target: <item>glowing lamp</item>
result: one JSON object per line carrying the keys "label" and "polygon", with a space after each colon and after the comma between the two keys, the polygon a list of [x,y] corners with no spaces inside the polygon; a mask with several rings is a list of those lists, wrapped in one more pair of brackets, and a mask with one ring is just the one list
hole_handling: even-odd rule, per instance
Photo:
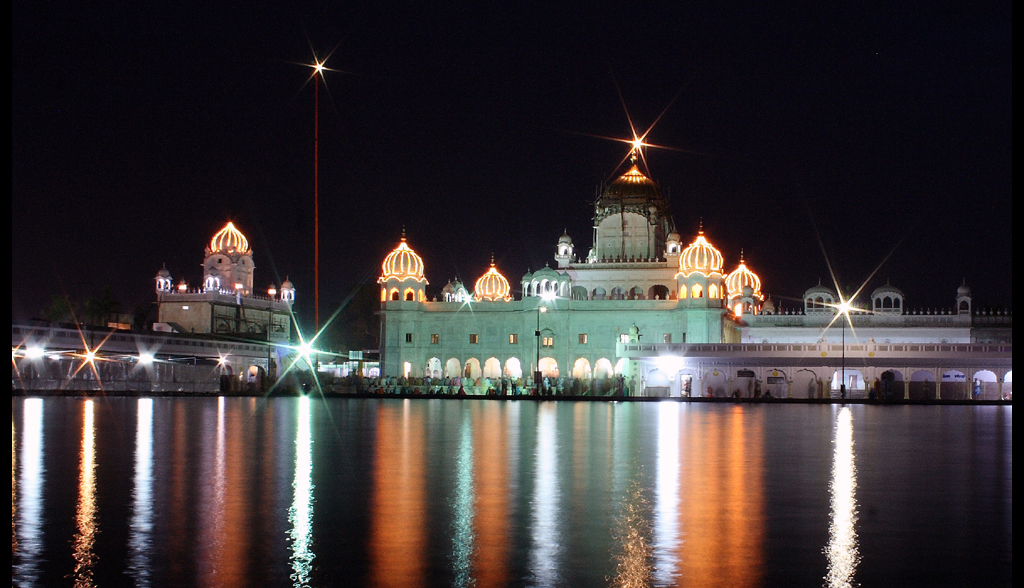
{"label": "glowing lamp", "polygon": [[272,285],[267,289],[268,296],[272,298],[276,296],[277,292],[276,288]]}
{"label": "glowing lamp", "polygon": [[149,353],[141,353],[138,358],[140,363],[148,365],[153,363],[154,359],[153,355]]}
{"label": "glowing lamp", "polygon": [[43,348],[37,346],[33,346],[28,348],[25,353],[25,357],[32,359],[38,359],[43,357],[45,353]]}

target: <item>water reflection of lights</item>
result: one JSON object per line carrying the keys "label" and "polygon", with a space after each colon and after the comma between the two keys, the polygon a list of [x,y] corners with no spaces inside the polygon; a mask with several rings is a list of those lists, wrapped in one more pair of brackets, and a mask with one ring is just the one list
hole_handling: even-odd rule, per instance
{"label": "water reflection of lights", "polygon": [[616,537],[619,543],[615,557],[617,561],[615,578],[613,579],[612,586],[624,588],[642,588],[652,585],[652,571],[650,562],[653,551],[648,539],[650,528],[644,513],[647,501],[644,497],[642,485],[635,480],[623,505],[616,531]]}
{"label": "water reflection of lights", "polygon": [[[18,477],[20,497],[17,504],[16,528],[16,538],[15,553],[20,557],[17,565],[12,566],[12,577],[14,584],[27,585],[35,585],[38,581],[43,548],[42,533],[42,490],[44,486],[43,445],[43,400],[39,398],[29,398],[24,401],[19,467],[21,472]],[[12,438],[12,456],[14,447]]]}
{"label": "water reflection of lights", "polygon": [[473,526],[475,493],[474,488],[472,426],[472,416],[468,409],[464,407],[457,458],[453,526],[453,560],[456,586],[469,586],[474,583],[471,567],[475,538]]}
{"label": "water reflection of lights", "polygon": [[98,528],[96,521],[96,509],[95,438],[93,404],[93,400],[85,400],[79,482],[79,496],[76,514],[77,532],[74,538],[74,558],[76,563],[73,576],[75,587],[93,586],[93,569],[96,559],[93,549]]}
{"label": "water reflection of lights", "polygon": [[660,402],[658,406],[659,418],[658,430],[656,500],[656,508],[654,514],[654,543],[653,550],[657,584],[662,585],[671,585],[675,583],[677,556],[679,545],[678,505],[679,497],[679,420],[680,404],[676,402]]}
{"label": "water reflection of lights", "polygon": [[293,502],[289,510],[289,521],[292,526],[290,533],[292,555],[291,559],[292,573],[290,577],[294,586],[309,586],[310,574],[315,555],[312,549],[313,486],[311,477],[312,467],[312,443],[310,419],[310,399],[304,396],[298,399],[299,413],[295,444],[296,448],[295,469],[293,483]]}
{"label": "water reflection of lights", "polygon": [[129,546],[130,550],[129,563],[129,571],[137,586],[150,586],[149,559],[152,537],[152,426],[153,400],[148,398],[138,399],[137,418],[133,511],[130,527]]}
{"label": "water reflection of lights", "polygon": [[536,583],[543,586],[550,586],[559,583],[558,569],[559,544],[557,507],[559,498],[558,476],[556,459],[558,459],[556,405],[552,403],[541,403],[538,408],[535,463],[535,483],[532,501],[533,515],[532,519],[533,543],[530,554],[530,567]]}
{"label": "water reflection of lights", "polygon": [[825,578],[828,586],[833,588],[854,586],[853,579],[859,556],[855,526],[857,517],[856,488],[856,469],[854,459],[852,414],[849,407],[842,407],[839,411],[835,431],[834,458],[830,488],[831,496],[831,520],[829,534],[829,543],[826,549],[828,564],[828,572]]}

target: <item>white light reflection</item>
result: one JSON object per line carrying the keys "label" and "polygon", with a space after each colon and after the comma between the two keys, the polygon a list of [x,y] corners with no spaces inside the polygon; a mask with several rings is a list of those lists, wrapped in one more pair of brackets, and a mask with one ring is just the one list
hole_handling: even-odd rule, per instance
{"label": "white light reflection", "polygon": [[559,497],[557,458],[558,453],[556,407],[555,403],[545,402],[538,405],[535,463],[536,470],[534,492],[532,503],[533,516],[532,527],[533,536],[530,557],[530,566],[535,583],[542,586],[552,586],[559,583],[558,570],[559,543],[557,506]]}
{"label": "white light reflection", "polygon": [[44,486],[43,445],[43,400],[39,398],[29,398],[24,401],[21,443],[19,484],[20,498],[18,502],[17,527],[15,553],[19,555],[18,565],[13,566],[12,573],[13,585],[35,585],[38,581],[43,548],[42,533],[42,491]]}
{"label": "white light reflection", "polygon": [[138,399],[137,418],[133,513],[130,526],[129,546],[130,550],[129,563],[129,573],[135,581],[136,586],[147,586],[151,584],[149,568],[149,558],[152,541],[152,518],[153,514],[152,499],[152,426],[153,400],[148,398]]}
{"label": "white light reflection", "polygon": [[74,558],[76,563],[73,575],[75,587],[93,586],[93,569],[96,559],[96,555],[93,550],[98,527],[96,520],[96,494],[94,409],[92,400],[85,400],[79,483],[79,495],[76,513],[77,532],[74,538]]}
{"label": "white light reflection", "polygon": [[456,586],[470,586],[474,584],[471,567],[475,541],[475,536],[473,527],[475,494],[474,489],[473,454],[471,415],[468,409],[464,408],[457,459],[456,485],[454,502],[453,535],[453,560]]}
{"label": "white light reflection", "polygon": [[659,402],[658,447],[656,490],[654,520],[654,543],[653,547],[655,571],[655,578],[657,585],[675,585],[677,572],[677,559],[680,539],[678,523],[679,489],[679,443],[680,404],[672,401]]}
{"label": "white light reflection", "polygon": [[854,586],[853,578],[859,559],[856,530],[857,508],[855,493],[856,489],[856,469],[854,461],[852,415],[849,407],[842,407],[839,412],[836,425],[834,446],[834,460],[830,487],[831,497],[831,520],[829,533],[830,537],[826,551],[828,562],[828,572],[825,578],[829,588],[844,588]]}
{"label": "white light reflection", "polygon": [[289,534],[291,541],[291,557],[292,573],[290,577],[295,587],[309,586],[312,563],[315,555],[312,549],[313,486],[311,478],[312,466],[310,411],[310,398],[303,396],[298,399],[299,414],[296,436],[296,452],[294,477],[292,486],[294,490],[293,502],[289,510],[289,521],[292,526]]}

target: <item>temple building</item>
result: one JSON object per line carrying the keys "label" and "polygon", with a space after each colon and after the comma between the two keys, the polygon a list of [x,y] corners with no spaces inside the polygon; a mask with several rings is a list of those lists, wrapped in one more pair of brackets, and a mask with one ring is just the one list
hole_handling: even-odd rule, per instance
{"label": "temple building", "polygon": [[153,329],[177,332],[229,335],[275,342],[289,342],[291,332],[291,310],[295,295],[294,285],[287,279],[278,287],[272,283],[264,293],[254,290],[254,271],[253,254],[246,237],[229,221],[225,226],[213,236],[204,253],[203,274],[198,287],[191,287],[183,276],[175,286],[173,277],[165,265],[155,276],[158,311],[158,319]]}
{"label": "temple building", "polygon": [[[783,309],[764,295],[762,281],[740,252],[738,266],[726,269],[723,255],[698,223],[697,234],[684,238],[677,230],[669,205],[658,184],[639,169],[635,151],[628,170],[601,189],[594,205],[591,245],[585,256],[578,257],[574,240],[564,233],[555,244],[553,264],[520,277],[518,292],[513,292],[507,278],[493,262],[471,291],[455,279],[443,286],[440,298],[427,296],[426,268],[405,237],[383,262],[381,278],[381,373],[387,376],[484,379],[571,378],[585,380],[620,377],[630,380],[648,393],[679,396],[697,389],[717,395],[728,394],[735,380],[750,377],[760,385],[775,377],[788,381],[787,395],[792,395],[793,373],[763,372],[772,360],[764,359],[757,371],[743,367],[735,376],[723,375],[722,385],[705,386],[720,371],[708,369],[716,360],[708,357],[701,366],[691,365],[679,357],[714,347],[736,353],[786,344],[819,358],[829,354],[819,347],[842,341],[845,360],[846,338],[869,345],[1013,343],[1009,316],[993,321],[973,314],[971,291],[965,284],[956,290],[953,311],[910,313],[900,289],[888,284],[873,291],[867,304],[841,300],[834,290],[820,284],[807,288],[800,306]],[[863,391],[866,379],[884,372],[864,372],[848,381],[844,365],[842,379]],[[811,375],[818,383],[832,376],[825,366]],[[845,302],[855,306],[845,315]],[[999,379],[1009,371],[999,368]]]}

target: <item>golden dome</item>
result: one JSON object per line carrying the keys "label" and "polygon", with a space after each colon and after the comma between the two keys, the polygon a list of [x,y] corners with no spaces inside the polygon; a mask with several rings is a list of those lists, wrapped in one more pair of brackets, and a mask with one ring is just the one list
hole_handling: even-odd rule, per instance
{"label": "golden dome", "polygon": [[741,252],[741,258],[739,266],[726,277],[726,283],[728,294],[730,298],[741,296],[743,292],[743,288],[748,286],[752,289],[754,297],[759,298],[763,298],[760,291],[761,283],[759,277],[753,272],[746,267]]}
{"label": "golden dome", "polygon": [[476,281],[474,292],[474,297],[476,300],[503,301],[511,301],[510,286],[506,278],[496,270],[493,261],[488,271]]}
{"label": "golden dome", "polygon": [[210,243],[210,248],[211,252],[247,254],[252,252],[250,252],[247,240],[243,234],[234,226],[232,222],[228,222],[227,225],[214,235]]}
{"label": "golden dome", "polygon": [[707,241],[703,235],[703,230],[700,230],[697,239],[684,250],[680,256],[680,272],[685,278],[696,272],[701,273],[706,276],[712,273],[722,273],[723,265],[723,258],[720,252]]}
{"label": "golden dome", "polygon": [[425,283],[423,260],[406,244],[406,240],[403,236],[399,246],[386,257],[382,265],[382,276],[378,281],[382,283],[390,279],[396,279],[400,281],[411,279]]}

